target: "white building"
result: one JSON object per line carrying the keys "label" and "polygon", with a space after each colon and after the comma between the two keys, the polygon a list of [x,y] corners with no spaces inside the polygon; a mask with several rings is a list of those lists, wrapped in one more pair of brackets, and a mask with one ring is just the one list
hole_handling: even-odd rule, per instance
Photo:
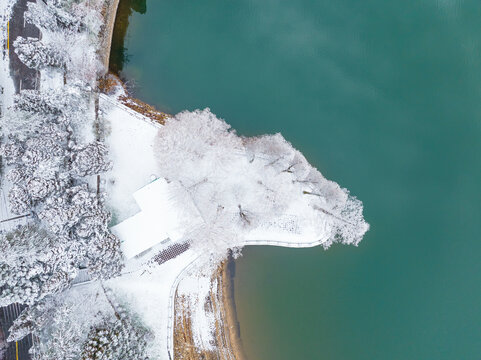
{"label": "white building", "polygon": [[165,179],[159,178],[137,191],[132,195],[142,211],[120,223],[112,228],[112,232],[120,239],[122,249],[126,258],[129,259],[137,255],[159,243],[167,239],[173,243],[183,240],[187,228],[188,229],[204,222],[186,190],[177,183],[173,182],[168,183]]}

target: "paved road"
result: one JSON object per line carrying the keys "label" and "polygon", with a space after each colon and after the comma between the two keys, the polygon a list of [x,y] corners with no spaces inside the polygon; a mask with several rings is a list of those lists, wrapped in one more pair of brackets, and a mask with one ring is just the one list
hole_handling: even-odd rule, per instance
{"label": "paved road", "polygon": [[[8,330],[14,321],[25,307],[24,305],[14,304],[9,306],[1,308],[0,315],[0,323],[2,332],[8,337]],[[31,358],[28,351],[32,345],[32,336],[28,336],[18,342],[18,360],[26,360]],[[16,345],[13,341],[13,343],[8,343],[5,360],[16,360]]]}
{"label": "paved road", "polygon": [[31,24],[26,23],[24,20],[24,13],[27,9],[27,2],[35,2],[35,0],[17,0],[17,2],[13,8],[12,16],[10,20],[10,49],[9,53],[11,74],[13,78],[15,87],[15,92],[18,93],[22,89],[36,89],[39,84],[39,72],[29,68],[20,61],[14,50],[15,50],[13,44],[17,36],[39,38],[40,36],[40,32],[38,28]]}

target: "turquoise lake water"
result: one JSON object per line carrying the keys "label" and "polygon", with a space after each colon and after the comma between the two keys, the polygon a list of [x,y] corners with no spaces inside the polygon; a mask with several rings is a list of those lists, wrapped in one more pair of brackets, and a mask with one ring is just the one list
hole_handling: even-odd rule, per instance
{"label": "turquoise lake water", "polygon": [[336,245],[327,251],[318,248],[298,250],[267,247],[246,248],[236,264],[235,297],[244,347],[251,360],[315,360],[480,359],[481,344],[481,1],[432,0],[400,1],[370,0],[292,1],[274,0],[134,1],[122,0],[111,65],[126,79],[134,95],[170,113],[208,107],[243,135],[282,132],[326,177],[341,184],[364,202],[366,218],[372,227],[358,248]]}

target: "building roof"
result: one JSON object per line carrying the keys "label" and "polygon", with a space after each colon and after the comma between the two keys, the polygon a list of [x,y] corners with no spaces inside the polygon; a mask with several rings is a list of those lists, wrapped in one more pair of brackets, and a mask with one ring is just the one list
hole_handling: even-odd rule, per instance
{"label": "building roof", "polygon": [[167,182],[164,178],[159,178],[135,192],[133,195],[141,210],[140,212],[120,223],[112,228],[113,233],[120,238],[122,249],[126,258],[129,259],[137,255],[168,238],[173,242],[181,241],[185,234],[187,227],[191,228],[197,224],[201,223],[202,219],[186,190],[176,182]]}

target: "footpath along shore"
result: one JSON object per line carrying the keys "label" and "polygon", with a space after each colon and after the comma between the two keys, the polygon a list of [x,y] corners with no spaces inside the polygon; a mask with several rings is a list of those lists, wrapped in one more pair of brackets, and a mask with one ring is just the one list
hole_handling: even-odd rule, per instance
{"label": "footpath along shore", "polygon": [[[228,347],[223,349],[218,349],[217,353],[207,352],[203,353],[199,348],[196,352],[196,356],[185,360],[207,359],[211,358],[225,360],[247,360],[242,347],[239,328],[233,295],[233,286],[231,268],[233,260],[229,260],[220,265],[216,276],[213,277],[213,282],[216,278],[219,284],[216,296],[212,296],[216,299],[216,304],[219,308],[220,317],[216,320],[218,324],[216,338],[224,338],[223,345]],[[117,11],[119,4],[119,0],[108,0],[103,13],[105,26],[100,43],[99,55],[108,73],[110,55],[114,30]],[[185,341],[185,333],[181,333],[176,331],[174,335],[174,342]],[[182,323],[191,324],[190,319],[184,318]],[[143,109],[135,108],[134,111],[138,111],[146,115]],[[173,360],[178,359],[179,354],[174,354]],[[183,346],[188,347],[193,345],[186,342]],[[176,301],[175,310],[177,311],[178,305]],[[190,329],[184,329],[187,333]],[[189,314],[184,314],[186,318]],[[136,99],[128,98],[133,101]]]}

